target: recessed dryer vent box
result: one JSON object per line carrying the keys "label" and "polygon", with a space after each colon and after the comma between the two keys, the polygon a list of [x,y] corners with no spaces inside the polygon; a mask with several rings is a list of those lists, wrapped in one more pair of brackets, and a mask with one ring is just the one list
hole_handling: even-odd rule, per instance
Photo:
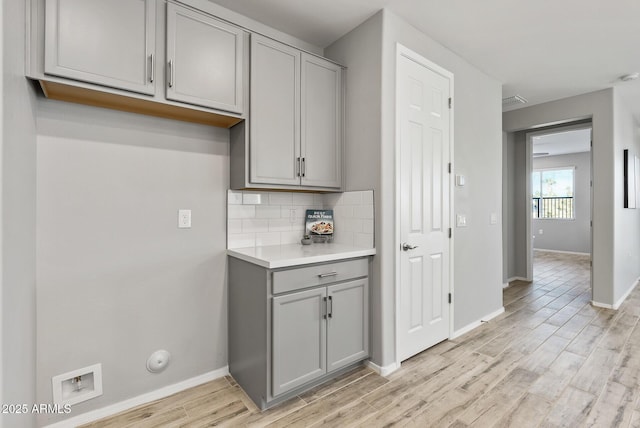
{"label": "recessed dryer vent box", "polygon": [[52,377],[53,396],[54,404],[66,404],[73,405],[96,397],[102,395],[102,374],[101,363]]}

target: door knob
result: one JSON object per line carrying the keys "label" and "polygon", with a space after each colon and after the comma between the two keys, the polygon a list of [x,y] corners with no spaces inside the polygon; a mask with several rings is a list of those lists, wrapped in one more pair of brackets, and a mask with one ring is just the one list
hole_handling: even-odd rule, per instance
{"label": "door knob", "polygon": [[403,243],[401,246],[401,247],[403,251],[407,251],[412,250],[418,248],[418,246],[413,246],[407,243]]}

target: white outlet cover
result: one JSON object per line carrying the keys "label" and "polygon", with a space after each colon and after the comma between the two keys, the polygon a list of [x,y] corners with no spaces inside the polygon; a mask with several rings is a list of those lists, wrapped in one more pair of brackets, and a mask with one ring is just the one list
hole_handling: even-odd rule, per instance
{"label": "white outlet cover", "polygon": [[178,228],[191,228],[191,210],[189,209],[182,209],[178,210]]}
{"label": "white outlet cover", "polygon": [[465,185],[465,176],[463,175],[456,175],[456,185],[460,187],[466,186]]}

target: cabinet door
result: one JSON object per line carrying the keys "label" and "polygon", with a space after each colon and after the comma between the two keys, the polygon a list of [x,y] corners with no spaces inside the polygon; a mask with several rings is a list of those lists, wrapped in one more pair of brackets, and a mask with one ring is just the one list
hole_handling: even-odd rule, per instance
{"label": "cabinet door", "polygon": [[325,306],[326,288],[323,287],[281,296],[273,297],[272,318],[273,322],[272,341],[272,395],[276,396],[304,384],[325,374],[326,370],[326,333]]}
{"label": "cabinet door", "polygon": [[167,10],[167,99],[238,113],[243,113],[243,81],[243,43],[244,31],[237,27],[232,26],[211,17],[168,2]]}
{"label": "cabinet door", "polygon": [[304,53],[302,59],[301,124],[302,186],[310,186],[340,188],[342,184],[342,151],[343,125],[342,68],[330,62]]}
{"label": "cabinet door", "polygon": [[155,25],[156,19],[155,0],[47,0],[45,15],[45,73],[49,74],[151,95],[155,92],[153,66],[155,51]]}
{"label": "cabinet door", "polygon": [[327,366],[329,372],[367,357],[369,353],[369,325],[368,280],[366,278],[328,287],[328,310],[327,345],[328,359]]}
{"label": "cabinet door", "polygon": [[250,135],[250,179],[251,183],[294,185],[300,185],[300,130],[299,126],[300,100],[300,51],[272,40],[256,35],[252,35],[251,46],[251,94]]}

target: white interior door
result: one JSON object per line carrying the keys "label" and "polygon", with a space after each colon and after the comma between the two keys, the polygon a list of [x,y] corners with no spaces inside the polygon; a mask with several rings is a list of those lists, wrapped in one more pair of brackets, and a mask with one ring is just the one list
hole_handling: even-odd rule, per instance
{"label": "white interior door", "polygon": [[450,111],[449,102],[452,80],[451,75],[399,46],[397,70],[397,122],[400,153],[399,177],[400,207],[400,260],[398,322],[398,358],[402,361],[449,337],[450,326],[449,215],[450,193],[448,165],[450,158]]}

